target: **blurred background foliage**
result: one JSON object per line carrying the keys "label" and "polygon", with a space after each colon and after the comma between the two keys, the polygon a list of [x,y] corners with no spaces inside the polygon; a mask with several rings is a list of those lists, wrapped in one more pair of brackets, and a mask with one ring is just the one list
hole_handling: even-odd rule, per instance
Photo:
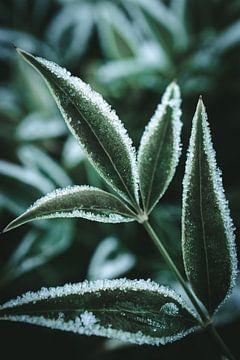
{"label": "blurred background foliage", "polygon": [[[240,225],[240,181],[238,148],[240,125],[240,0],[65,0],[0,0],[0,137],[1,145],[0,168],[0,210],[2,227],[41,196],[55,188],[75,184],[88,184],[105,189],[106,185],[91,166],[82,151],[68,131],[42,79],[27,65],[17,57],[12,44],[59,63],[88,82],[112,104],[125,124],[137,148],[143,130],[158,103],[167,84],[174,78],[180,83],[183,99],[183,154],[174,180],[165,196],[152,215],[152,221],[166,246],[182,270],[180,237],[181,233],[181,185],[184,169],[185,153],[190,131],[191,121],[198,96],[202,94],[208,110],[218,162],[223,171],[225,188],[238,234]],[[29,290],[35,290],[42,286],[53,286],[85,279],[110,278],[125,276],[132,278],[148,278],[177,287],[174,279],[145,233],[137,224],[108,225],[78,220],[67,219],[32,223],[1,237],[0,248],[0,302]],[[183,356],[187,359],[218,358],[206,334],[199,334],[163,348],[137,347],[103,339],[82,337],[16,324],[0,324],[2,352],[6,349],[11,359],[15,355],[16,347],[9,348],[9,341],[16,344],[18,356],[30,357],[29,344],[39,346],[39,335],[45,345],[39,352],[39,356],[45,356],[46,348],[49,357],[64,358],[70,353],[72,359],[118,359],[137,355],[141,359],[171,359]],[[240,354],[236,338],[240,328],[240,292],[238,287],[217,320],[221,326],[220,330],[234,352]]]}

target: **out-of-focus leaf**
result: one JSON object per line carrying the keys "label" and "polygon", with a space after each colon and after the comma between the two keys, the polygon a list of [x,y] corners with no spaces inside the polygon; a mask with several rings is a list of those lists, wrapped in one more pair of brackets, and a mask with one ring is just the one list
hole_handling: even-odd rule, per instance
{"label": "out-of-focus leaf", "polygon": [[11,44],[13,44],[18,47],[23,48],[31,52],[39,51],[47,57],[50,57],[55,60],[56,56],[55,55],[49,46],[37,39],[32,35],[28,33],[7,28],[0,28],[0,59],[5,60],[11,60],[15,59],[15,53],[13,48]]}
{"label": "out-of-focus leaf", "polygon": [[89,1],[84,1],[84,2],[72,4],[68,4],[62,8],[58,14],[54,17],[47,31],[47,37],[49,41],[55,49],[58,49],[62,63],[70,63],[78,61],[81,56],[84,52],[88,44],[89,39],[92,31],[94,18],[94,13],[95,15],[93,4],[89,3]]}
{"label": "out-of-focus leaf", "polygon": [[174,175],[180,154],[180,136],[182,124],[180,120],[181,113],[180,106],[180,91],[178,86],[174,83],[170,84],[162,98],[162,102],[158,107],[155,113],[146,128],[141,140],[138,156],[138,163],[140,182],[140,189],[144,208],[147,213],[151,211],[166,191]]}
{"label": "out-of-focus leaf", "polygon": [[102,49],[104,50],[105,56],[111,59],[118,59],[130,57],[136,54],[139,44],[137,37],[135,33],[135,29],[131,23],[121,10],[117,6],[110,2],[104,1],[98,4],[96,10],[98,14],[96,19],[97,23],[99,39],[100,39]]}
{"label": "out-of-focus leaf", "polygon": [[48,289],[44,288],[38,292],[30,292],[14,300],[8,302],[0,306],[0,320],[18,321],[81,334],[102,336],[139,344],[146,344],[157,345],[175,341],[194,331],[198,326],[197,320],[185,304],[175,292],[150,281],[118,279],[120,280],[100,280],[93,282],[87,282]]}
{"label": "out-of-focus leaf", "polygon": [[35,169],[33,169],[21,166],[2,160],[0,160],[0,175],[11,177],[15,179],[33,187],[37,189],[42,193],[46,193],[54,189],[54,184],[48,179]]}
{"label": "out-of-focus leaf", "polygon": [[18,50],[22,57],[34,67],[43,77],[46,81],[58,105],[67,124],[74,135],[87,153],[90,159],[100,174],[120,195],[136,206],[138,200],[137,173],[135,153],[130,139],[123,125],[117,116],[99,94],[95,92],[86,84],[78,78],[71,76],[69,72],[55,64],[41,58],[35,57],[21,50]]}
{"label": "out-of-focus leaf", "polygon": [[65,187],[72,184],[71,180],[64,170],[51,158],[44,152],[39,148],[33,145],[26,145],[19,148],[18,152],[18,156],[21,160],[24,165],[32,169],[34,168],[42,170],[48,177],[54,181],[57,186]]}
{"label": "out-of-focus leaf", "polygon": [[74,137],[70,136],[69,136],[67,140],[65,142],[63,151],[62,156],[63,161],[64,165],[68,168],[72,168],[76,166],[82,161],[86,158],[84,151],[79,147],[79,145]]}
{"label": "out-of-focus leaf", "polygon": [[110,279],[118,277],[122,275],[131,269],[134,265],[136,261],[135,256],[129,252],[125,250],[121,250],[120,246],[119,241],[116,237],[108,237],[100,242],[93,255],[90,262],[88,270],[88,279],[92,280],[103,279]]}
{"label": "out-of-focus leaf", "polygon": [[194,116],[183,185],[182,242],[184,262],[185,267],[188,278],[197,295],[211,313],[213,313],[229,294],[235,282],[237,267],[237,259],[235,245],[235,240],[232,223],[227,202],[225,197],[220,173],[216,166],[215,153],[213,148],[207,120],[207,116],[205,108],[200,99]]}
{"label": "out-of-focus leaf", "polygon": [[42,219],[58,218],[62,218],[66,217],[75,218],[79,217],[94,221],[112,223],[116,223],[132,221],[136,220],[136,215],[120,200],[118,198],[111,194],[96,188],[87,186],[73,186],[54,191],[36,201],[27,211],[11,222],[3,231],[8,231],[30,221]]}
{"label": "out-of-focus leaf", "polygon": [[29,231],[15,250],[6,264],[2,269],[0,273],[0,286],[3,286],[19,277],[25,273],[38,267],[46,263],[53,258],[65,251],[71,244],[73,240],[73,227],[71,222],[66,221],[62,221],[42,232],[35,230]]}
{"label": "out-of-focus leaf", "polygon": [[43,114],[37,113],[31,113],[25,117],[19,124],[16,129],[16,136],[18,140],[25,141],[32,141],[41,140],[58,137],[64,135],[66,132],[66,127],[64,123],[58,117],[54,117],[48,118],[44,117]]}

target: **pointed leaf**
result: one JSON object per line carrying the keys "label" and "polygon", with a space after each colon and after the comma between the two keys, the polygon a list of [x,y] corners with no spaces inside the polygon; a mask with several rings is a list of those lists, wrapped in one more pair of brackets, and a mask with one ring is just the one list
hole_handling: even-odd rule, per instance
{"label": "pointed leaf", "polygon": [[102,336],[139,344],[159,345],[174,341],[183,337],[197,328],[197,320],[175,292],[150,281],[118,279],[120,280],[100,280],[69,285],[61,287],[46,289],[46,288],[34,293],[30,292],[6,303],[0,307],[0,320],[18,321],[81,334]]}
{"label": "pointed leaf", "polygon": [[180,106],[181,101],[179,88],[176,83],[171,83],[168,87],[162,99],[162,103],[158,107],[155,113],[146,128],[141,140],[138,156],[138,162],[140,181],[140,188],[144,207],[147,212],[150,212],[166,191],[174,175],[180,154],[180,136],[182,124],[180,120],[181,113]]}
{"label": "pointed leaf", "polygon": [[24,213],[10,223],[4,230],[4,233],[25,223],[33,220],[68,217],[73,218],[79,217],[94,221],[110,223],[114,223],[134,221],[136,215],[120,200],[111,194],[93,187],[83,186],[73,186],[65,188],[58,189],[39,199]]}
{"label": "pointed leaf", "polygon": [[200,100],[194,117],[183,184],[183,203],[182,226],[182,244],[185,267],[188,278],[197,295],[211,314],[227,296],[232,288],[235,281],[237,264],[234,233],[227,202],[225,197],[220,173],[216,166],[215,153],[212,145],[210,131],[208,126],[206,110],[201,100]]}
{"label": "pointed leaf", "polygon": [[18,49],[18,51],[23,57],[29,63],[42,75],[50,89],[53,96],[69,128],[86,152],[92,163],[96,168],[102,177],[123,197],[132,203],[136,204],[138,198],[137,183],[138,179],[137,175],[135,153],[132,143],[123,125],[116,114],[97,92],[94,91],[80,79],[71,75],[67,70],[54,63],[32,55]]}

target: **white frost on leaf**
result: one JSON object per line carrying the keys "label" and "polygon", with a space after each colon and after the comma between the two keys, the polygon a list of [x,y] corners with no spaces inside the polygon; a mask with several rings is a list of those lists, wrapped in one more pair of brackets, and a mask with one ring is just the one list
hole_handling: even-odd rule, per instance
{"label": "white frost on leaf", "polygon": [[[89,104],[105,117],[114,128],[117,133],[118,133],[119,139],[127,151],[127,152],[131,166],[132,175],[132,179],[134,183],[135,198],[138,200],[138,173],[136,159],[136,151],[128,134],[126,129],[114,110],[111,107],[103,98],[100,94],[94,91],[89,85],[85,83],[79,78],[71,75],[69,71],[53,62],[47,60],[40,57],[36,57],[36,60],[44,66],[51,72],[60,79],[66,81],[71,88],[70,95],[74,97],[79,93],[87,102]],[[64,116],[64,118],[68,120],[66,125],[69,125],[70,130],[78,140],[84,150],[87,151],[86,148],[76,132],[71,125],[72,120],[63,108],[58,98],[53,94],[56,101]],[[99,172],[109,184],[126,199],[126,195],[116,188],[110,178],[106,178],[106,177],[101,171],[98,167]],[[91,161],[91,154],[87,154],[89,155]]]}
{"label": "white frost on leaf", "polygon": [[[86,185],[79,186],[78,185],[57,189],[37,200],[34,204],[30,206],[28,210],[10,223],[3,231],[5,232],[21,225],[27,222],[35,220],[57,218],[83,218],[91,221],[95,221],[107,223],[117,223],[135,221],[135,214],[123,203],[115,196],[100,189]],[[71,200],[70,196],[76,193],[76,198]]]}
{"label": "white frost on leaf", "polygon": [[170,303],[167,303],[162,306],[160,311],[168,315],[170,315],[174,316],[178,315],[179,311],[179,309],[175,303],[174,303],[168,302]]}
{"label": "white frost on leaf", "polygon": [[162,98],[162,100],[146,127],[141,140],[138,153],[138,164],[140,164],[141,160],[144,156],[146,146],[153,140],[157,133],[160,123],[164,120],[164,116],[168,108],[172,108],[171,121],[172,131],[174,135],[173,142],[172,152],[171,157],[171,163],[169,164],[170,172],[164,188],[159,196],[159,198],[163,195],[167,188],[173,176],[181,154],[181,148],[182,148],[180,135],[181,135],[182,124],[181,117],[182,112],[180,107],[181,105],[181,99],[179,86],[173,81],[167,88]]}
{"label": "white frost on leaf", "polygon": [[[0,320],[4,320],[19,321],[65,331],[70,331],[79,334],[103,336],[108,338],[112,338],[141,345],[142,344],[158,345],[177,340],[199,328],[195,325],[189,329],[179,332],[173,336],[155,337],[145,334],[141,331],[132,332],[115,329],[114,324],[102,325],[100,321],[92,311],[84,311],[80,313],[76,313],[75,319],[68,319],[63,312],[59,311],[56,315],[45,316],[41,315],[14,315],[10,313],[6,315],[0,315]],[[37,292],[29,292],[13,300],[11,300],[0,306],[0,312],[24,305],[31,304],[36,304],[41,301],[66,297],[72,295],[82,295],[90,293],[96,293],[99,297],[104,291],[115,290],[119,290],[123,292],[132,291],[151,291],[163,296],[171,299],[187,310],[196,318],[196,315],[191,311],[177,294],[173,291],[148,280],[128,280],[123,278],[115,280],[99,280],[91,282],[86,281],[82,283],[72,284],[67,284],[61,287],[51,288],[43,288]],[[168,307],[164,310],[168,316],[171,309],[171,315],[176,315],[176,309],[175,304],[170,302]],[[159,329],[162,324],[152,324],[152,319],[147,319],[149,326],[156,325]]]}
{"label": "white frost on leaf", "polygon": [[[201,106],[201,117],[203,133],[203,141],[204,151],[207,157],[210,170],[211,181],[214,188],[215,197],[216,197],[221,217],[224,223],[224,229],[226,237],[228,241],[228,245],[231,261],[230,263],[232,276],[228,292],[223,301],[219,305],[215,311],[215,313],[231,294],[233,288],[235,284],[238,271],[237,268],[237,256],[234,231],[235,229],[230,213],[228,202],[226,199],[222,181],[221,170],[217,167],[215,150],[214,150],[211,138],[211,134],[208,122],[207,113],[202,100],[199,100],[198,106]],[[190,139],[185,170],[185,175],[183,181],[183,196],[182,200],[183,204],[183,217],[185,217],[185,208],[184,204],[186,203],[191,182],[192,168],[194,164],[194,155],[196,152],[196,146],[195,141],[197,134],[197,123],[198,121],[197,110],[193,119],[192,131]]]}

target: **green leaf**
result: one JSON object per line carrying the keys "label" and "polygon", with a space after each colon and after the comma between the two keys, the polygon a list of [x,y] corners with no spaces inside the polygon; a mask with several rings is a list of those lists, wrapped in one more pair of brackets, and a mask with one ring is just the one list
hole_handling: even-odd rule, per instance
{"label": "green leaf", "polygon": [[140,182],[140,188],[144,207],[147,212],[150,212],[166,191],[174,175],[179,158],[181,149],[180,142],[180,136],[182,124],[180,120],[181,113],[180,106],[180,93],[179,88],[176,83],[171,83],[168,87],[162,99],[162,103],[158,106],[156,111],[146,128],[141,140],[138,156],[138,162]]}
{"label": "green leaf", "polygon": [[0,320],[18,321],[81,334],[102,336],[139,344],[146,344],[157,345],[172,342],[183,337],[198,328],[198,321],[176,293],[164,287],[152,282],[143,280],[132,280],[121,279],[117,280],[100,280],[69,285],[48,289],[44,288],[37,292],[29,292],[0,306]]}
{"label": "green leaf", "polygon": [[79,217],[94,221],[110,223],[115,223],[133,221],[137,217],[123,202],[113,195],[111,194],[96,188],[87,186],[69,186],[69,187],[56,190],[39,199],[25,212],[9,224],[4,230],[4,232],[8,231],[30,221],[34,220],[56,218],[62,218],[66,217],[75,218]]}
{"label": "green leaf", "polygon": [[206,110],[200,99],[194,116],[183,185],[182,241],[183,253],[185,267],[188,278],[194,290],[211,314],[229,294],[235,282],[237,264],[237,260],[232,222],[224,193],[220,171],[216,166],[215,153],[213,149],[210,132],[208,125]]}
{"label": "green leaf", "polygon": [[71,75],[67,70],[54,63],[32,55],[22,50],[16,50],[40,73],[45,80],[70,130],[84,149],[92,163],[101,175],[123,198],[131,203],[136,205],[138,198],[138,181],[135,152],[130,139],[123,125],[116,114],[97,92],[94,91],[80,79]]}

